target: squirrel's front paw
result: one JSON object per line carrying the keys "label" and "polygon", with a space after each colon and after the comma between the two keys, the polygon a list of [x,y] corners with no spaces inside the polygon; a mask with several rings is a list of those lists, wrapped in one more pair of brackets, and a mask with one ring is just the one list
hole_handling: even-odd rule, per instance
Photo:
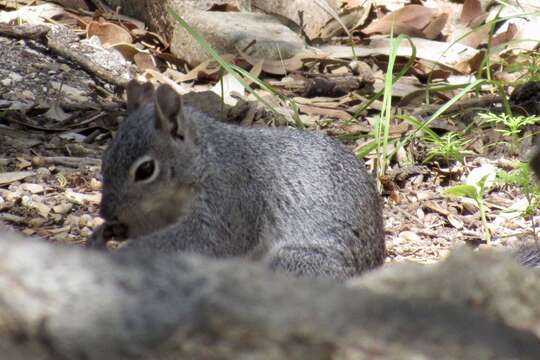
{"label": "squirrel's front paw", "polygon": [[124,241],[127,237],[127,228],[124,224],[117,222],[105,222],[97,227],[87,241],[86,246],[90,248],[101,249],[106,248],[107,242],[113,239],[113,238],[118,241]]}

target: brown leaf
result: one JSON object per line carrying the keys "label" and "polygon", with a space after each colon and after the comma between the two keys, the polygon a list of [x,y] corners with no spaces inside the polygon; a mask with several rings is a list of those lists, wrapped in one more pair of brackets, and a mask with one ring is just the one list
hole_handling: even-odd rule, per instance
{"label": "brown leaf", "polygon": [[423,33],[425,38],[430,39],[434,39],[438,37],[441,33],[445,26],[449,17],[447,13],[441,13],[433,19],[431,23],[424,28]]}
{"label": "brown leaf", "polygon": [[495,47],[502,44],[510,42],[514,38],[518,31],[516,24],[510,23],[507,30],[506,31],[495,36],[492,41],[492,46]]}
{"label": "brown leaf", "polygon": [[463,6],[460,18],[460,22],[467,25],[471,24],[473,20],[484,14],[483,13],[482,8],[479,0],[465,0]]}
{"label": "brown leaf", "polygon": [[235,4],[225,3],[223,4],[214,4],[207,10],[209,11],[228,12],[238,12],[240,11],[239,7]]}
{"label": "brown leaf", "polygon": [[366,34],[380,33],[385,34],[389,34],[393,28],[395,34],[406,34],[412,36],[419,36],[424,28],[429,25],[434,17],[438,15],[438,10],[419,5],[416,5],[408,5],[387,14],[380,19],[375,21],[361,31]]}
{"label": "brown leaf", "polygon": [[158,70],[156,64],[154,57],[151,54],[143,52],[138,52],[140,53],[135,54],[133,59],[135,64],[137,65],[139,69],[144,70],[150,69],[154,70]]}
{"label": "brown leaf", "polygon": [[[198,78],[200,73],[203,73],[207,75],[217,74],[221,69],[218,63],[214,59],[210,59],[205,61],[194,68],[186,74],[176,71],[169,69],[165,72],[172,77],[175,82],[181,82],[190,81]],[[228,62],[231,62],[234,58],[234,56],[230,54],[226,54],[221,57]]]}
{"label": "brown leaf", "polygon": [[113,45],[110,47],[121,53],[123,57],[127,60],[131,62],[134,62],[134,56],[140,52],[140,50],[130,43],[118,43]]}
{"label": "brown leaf", "polygon": [[371,11],[371,2],[365,6],[360,6],[352,8],[347,8],[339,14],[341,23],[334,18],[333,17],[326,22],[319,31],[317,37],[324,40],[345,33],[342,24],[352,31],[364,25]]}
{"label": "brown leaf", "polygon": [[93,21],[88,24],[86,31],[88,39],[92,36],[97,36],[100,40],[104,48],[106,48],[119,43],[132,43],[132,38],[129,32],[122,27],[113,23],[103,21],[99,22],[97,21]]}

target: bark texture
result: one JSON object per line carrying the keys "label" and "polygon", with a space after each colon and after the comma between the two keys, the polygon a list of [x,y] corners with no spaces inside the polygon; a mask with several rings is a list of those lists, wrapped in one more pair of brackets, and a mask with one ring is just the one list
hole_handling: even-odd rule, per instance
{"label": "bark texture", "polygon": [[[329,282],[292,279],[257,266],[239,261],[220,262],[193,256],[159,256],[151,258],[132,254],[107,254],[76,248],[66,248],[2,233],[0,244],[0,351],[6,359],[170,359],[187,358],[210,359],[396,359],[428,358],[447,359],[536,359],[540,351],[540,343],[536,337],[526,330],[518,330],[469,307],[445,303],[428,298],[399,299],[385,294],[377,294],[368,289],[349,289]],[[517,268],[525,274],[530,270]]]}

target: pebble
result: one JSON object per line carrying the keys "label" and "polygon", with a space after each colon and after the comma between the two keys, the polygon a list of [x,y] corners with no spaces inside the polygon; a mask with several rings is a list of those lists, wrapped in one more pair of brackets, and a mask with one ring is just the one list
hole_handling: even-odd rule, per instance
{"label": "pebble", "polygon": [[84,214],[80,216],[79,221],[79,225],[80,227],[84,227],[88,225],[92,219],[92,217],[91,216],[87,214]]}
{"label": "pebble", "polygon": [[36,172],[37,174],[43,177],[49,177],[51,175],[51,171],[48,169],[44,167],[41,167],[36,170]]}
{"label": "pebble", "polygon": [[23,78],[22,76],[16,73],[11,73],[9,76],[13,82],[18,82],[22,80]]}

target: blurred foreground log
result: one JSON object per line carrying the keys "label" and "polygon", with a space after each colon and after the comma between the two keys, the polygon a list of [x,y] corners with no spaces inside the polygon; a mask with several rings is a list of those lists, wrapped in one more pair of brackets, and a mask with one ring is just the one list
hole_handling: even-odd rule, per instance
{"label": "blurred foreground log", "polygon": [[[62,247],[1,232],[0,237],[0,351],[5,359],[254,359],[410,359],[415,358],[456,359],[537,359],[540,352],[540,342],[531,332],[514,328],[469,307],[422,298],[404,299],[372,291],[368,288],[352,289],[328,282],[293,279],[241,261],[215,261],[193,256],[160,256],[152,258],[126,253],[106,254],[83,249]],[[524,277],[531,271],[515,265]]]}

